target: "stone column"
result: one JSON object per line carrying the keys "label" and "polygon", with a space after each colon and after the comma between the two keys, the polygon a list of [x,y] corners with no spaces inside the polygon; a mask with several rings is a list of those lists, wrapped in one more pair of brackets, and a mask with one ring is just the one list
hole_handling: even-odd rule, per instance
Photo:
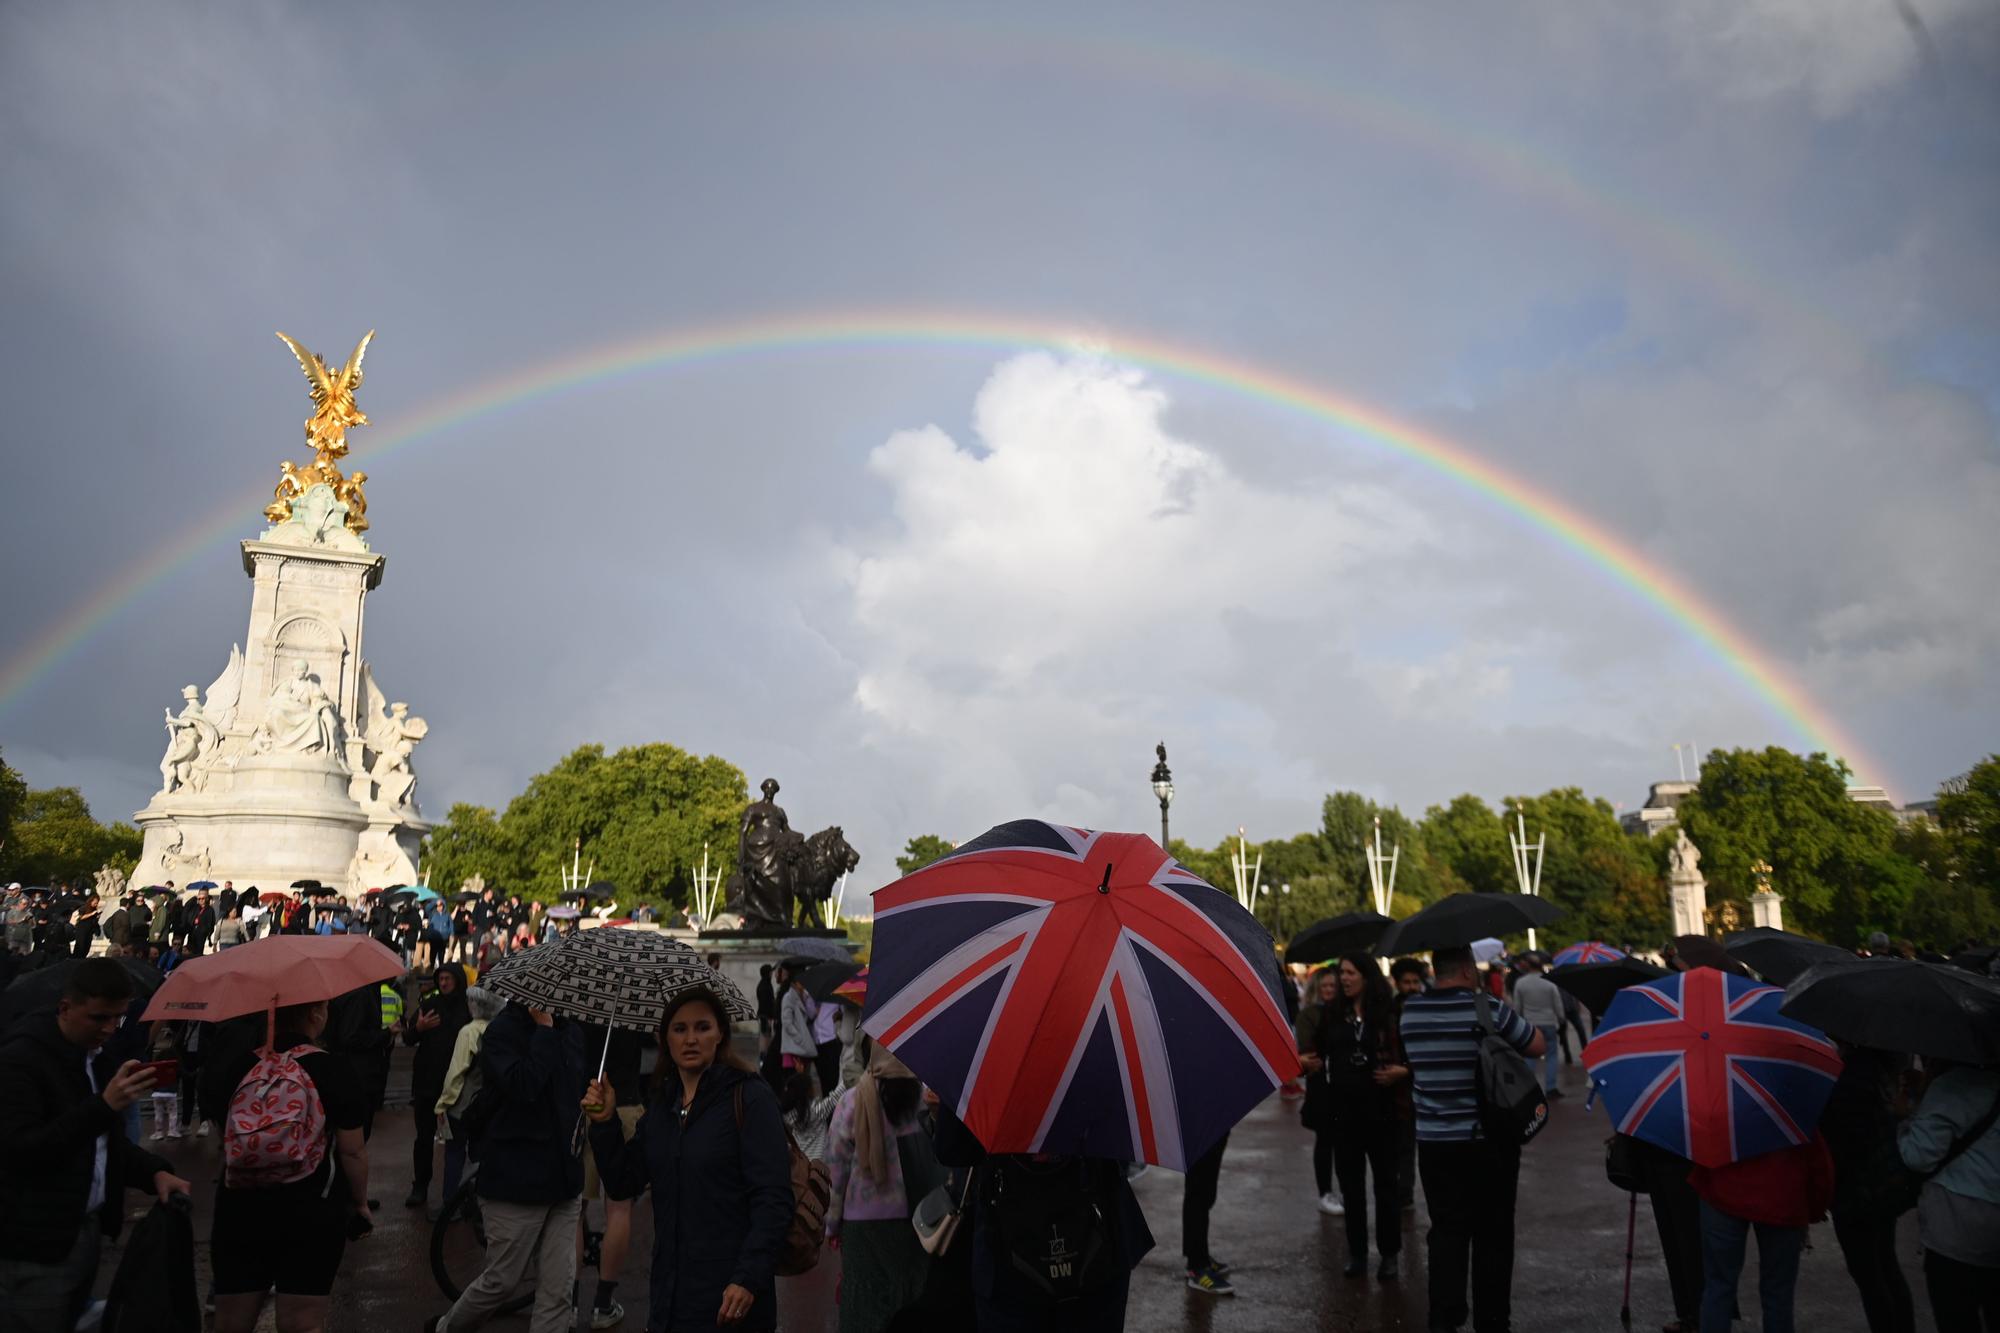
{"label": "stone column", "polygon": [[1771,889],[1770,882],[1772,867],[1767,863],[1760,860],[1752,868],[1759,888],[1750,896],[1754,926],[1783,929],[1781,910],[1782,898]]}
{"label": "stone column", "polygon": [[1705,878],[1699,870],[1700,853],[1681,828],[1669,853],[1670,864],[1669,881],[1671,915],[1673,935],[1706,935]]}

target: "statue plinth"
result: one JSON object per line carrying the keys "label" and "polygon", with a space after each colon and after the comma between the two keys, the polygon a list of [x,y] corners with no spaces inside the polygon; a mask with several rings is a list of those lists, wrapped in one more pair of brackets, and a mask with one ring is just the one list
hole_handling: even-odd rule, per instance
{"label": "statue plinth", "polygon": [[1754,926],[1782,930],[1781,896],[1766,887],[1751,894],[1750,901]]}

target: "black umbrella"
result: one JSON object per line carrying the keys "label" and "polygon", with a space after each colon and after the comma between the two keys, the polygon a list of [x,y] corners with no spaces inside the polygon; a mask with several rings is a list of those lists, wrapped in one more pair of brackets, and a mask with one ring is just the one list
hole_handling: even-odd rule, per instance
{"label": "black umbrella", "polygon": [[[65,958],[19,977],[0,994],[0,1032],[4,1032],[19,1018],[39,1013],[53,1013],[70,975],[81,959]],[[136,996],[148,1000],[164,982],[165,977],[156,967],[142,959],[121,956],[118,960],[132,978]]]}
{"label": "black umbrella", "polygon": [[475,901],[480,897],[479,893],[472,891],[461,891],[452,896],[453,902],[468,902]]}
{"label": "black umbrella", "polygon": [[1955,968],[1893,958],[1868,958],[1816,964],[1790,984],[1779,1012],[1853,1044],[1985,1066],[2000,1065],[2000,982]]}
{"label": "black umbrella", "polygon": [[1499,893],[1462,893],[1449,895],[1390,927],[1374,945],[1383,956],[1471,945],[1476,940],[1516,933],[1532,927],[1547,927],[1562,916],[1562,908],[1532,895]]}
{"label": "black umbrella", "polygon": [[808,968],[798,978],[804,983],[808,994],[814,999],[823,1002],[830,999],[835,988],[860,972],[862,965],[854,962],[829,962],[816,963]]}
{"label": "black umbrella", "polygon": [[1726,951],[1768,981],[1779,986],[1787,985],[1817,963],[1854,961],[1856,956],[1852,951],[1773,927],[1756,927],[1729,935],[1724,941]]}
{"label": "black umbrella", "polygon": [[289,886],[293,889],[308,890],[322,890],[325,886],[315,879],[303,879],[294,882]]}
{"label": "black umbrella", "polygon": [[581,902],[589,900],[595,896],[586,888],[571,888],[563,891],[558,895],[559,901],[574,902]]}
{"label": "black umbrella", "polygon": [[1392,918],[1372,911],[1356,911],[1317,921],[1293,935],[1286,950],[1285,962],[1289,964],[1318,964],[1344,955],[1370,953],[1387,928],[1393,924]]}
{"label": "black umbrella", "polygon": [[1636,958],[1627,957],[1605,962],[1566,965],[1554,968],[1546,974],[1552,982],[1578,999],[1599,1020],[1618,991],[1628,986],[1668,976],[1667,970]]}

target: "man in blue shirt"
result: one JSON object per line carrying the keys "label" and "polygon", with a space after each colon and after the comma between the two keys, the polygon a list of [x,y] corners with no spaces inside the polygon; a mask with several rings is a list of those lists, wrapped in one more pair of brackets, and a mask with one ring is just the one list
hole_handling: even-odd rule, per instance
{"label": "man in blue shirt", "polygon": [[[1477,968],[1469,948],[1434,950],[1435,981],[1426,993],[1405,998],[1400,1028],[1413,1083],[1419,1165],[1431,1224],[1428,1236],[1429,1330],[1444,1333],[1461,1328],[1467,1316],[1467,1280],[1470,1267],[1476,1333],[1509,1333],[1514,1220],[1520,1144],[1487,1139],[1481,1125],[1478,1102]],[[1492,1024],[1501,1037],[1529,1058],[1543,1054],[1545,1038],[1504,1002],[1488,999]]]}

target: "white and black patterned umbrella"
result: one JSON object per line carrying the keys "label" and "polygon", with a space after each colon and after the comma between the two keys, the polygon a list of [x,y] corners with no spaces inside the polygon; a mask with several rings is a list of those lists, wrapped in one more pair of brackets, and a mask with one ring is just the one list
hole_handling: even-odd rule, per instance
{"label": "white and black patterned umbrella", "polygon": [[679,994],[692,989],[710,989],[726,1004],[731,1020],[754,1021],[756,1011],[737,986],[707,964],[686,944],[660,932],[607,927],[582,932],[509,956],[482,973],[478,984],[507,999],[581,1021],[653,1033],[664,1019],[669,1001]]}

